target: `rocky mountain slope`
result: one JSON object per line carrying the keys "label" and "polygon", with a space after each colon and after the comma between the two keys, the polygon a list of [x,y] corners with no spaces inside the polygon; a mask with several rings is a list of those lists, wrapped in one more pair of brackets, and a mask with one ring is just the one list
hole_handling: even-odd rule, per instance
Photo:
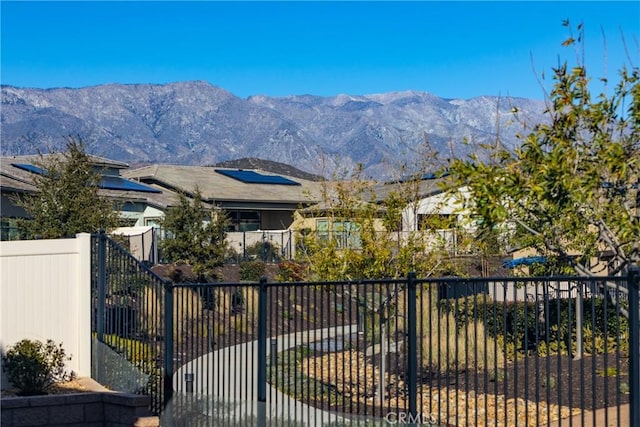
{"label": "rocky mountain slope", "polygon": [[338,166],[349,168],[361,162],[367,175],[378,177],[392,176],[399,164],[419,158],[420,147],[426,139],[438,152],[464,154],[469,148],[461,143],[465,138],[478,142],[495,141],[497,128],[505,144],[517,144],[515,134],[522,131],[521,121],[531,124],[544,120],[542,102],[518,98],[481,97],[469,99],[445,99],[423,92],[403,92],[356,96],[342,95],[327,97],[307,95],[276,98],[264,96],[255,96],[243,99],[209,83],[196,81],[157,85],[142,84],[124,85],[112,84],[81,88],[32,89],[2,86],[0,118],[2,129],[1,155],[5,156],[60,149],[69,134],[82,137],[91,153],[135,164],[145,163],[210,164],[241,158],[260,158],[289,164],[311,173],[327,176]]}

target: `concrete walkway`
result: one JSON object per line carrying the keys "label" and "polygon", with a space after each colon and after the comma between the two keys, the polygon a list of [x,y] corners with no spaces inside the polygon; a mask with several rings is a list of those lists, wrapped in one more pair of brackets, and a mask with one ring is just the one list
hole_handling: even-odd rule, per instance
{"label": "concrete walkway", "polygon": [[549,424],[550,427],[579,426],[583,425],[588,426],[607,427],[630,426],[630,404],[620,405],[619,412],[617,406],[595,410],[595,412],[587,411],[583,414],[579,414],[571,418],[566,418]]}
{"label": "concrete walkway", "polygon": [[[256,417],[261,411],[266,411],[266,420],[296,421],[296,425],[318,426],[336,421],[341,418],[335,414],[309,406],[286,395],[267,383],[267,399],[266,406],[260,406],[257,401],[258,341],[252,341],[212,352],[191,361],[179,368],[174,375],[174,389],[176,394],[187,392],[186,373],[193,374],[193,397],[211,397],[212,401],[219,402],[229,413]],[[351,325],[300,332],[275,337],[276,354],[296,346],[342,336],[348,336],[357,332],[357,325]],[[267,364],[271,361],[272,338],[267,338]]]}

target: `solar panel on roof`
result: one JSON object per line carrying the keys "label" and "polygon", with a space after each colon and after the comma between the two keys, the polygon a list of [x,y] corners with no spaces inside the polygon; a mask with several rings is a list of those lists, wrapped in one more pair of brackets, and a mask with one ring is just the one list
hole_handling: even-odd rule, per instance
{"label": "solar panel on roof", "polygon": [[45,175],[47,174],[46,170],[43,169],[37,166],[30,164],[12,163],[12,166],[16,167],[20,169],[34,173],[41,175]]}
{"label": "solar panel on roof", "polygon": [[[98,187],[104,189],[145,192],[154,193],[161,193],[161,191],[152,187],[133,181],[131,181],[122,177],[109,175],[102,175]],[[47,171],[37,166],[30,164],[23,164],[13,163],[12,165],[20,169],[41,175],[46,175]]]}
{"label": "solar panel on roof", "polygon": [[422,181],[433,180],[446,177],[450,174],[446,170],[445,172],[433,173],[425,173],[421,175],[418,175],[400,178],[399,180],[395,181],[386,182],[385,184],[392,184],[409,182],[414,181]]}
{"label": "solar panel on roof", "polygon": [[258,173],[254,171],[219,169],[215,169],[216,172],[245,183],[256,184],[264,184],[287,185],[300,185],[300,183],[278,175],[266,175]]}
{"label": "solar panel on roof", "polygon": [[133,181],[118,176],[104,175],[100,179],[99,187],[105,189],[132,191],[155,193],[160,193],[161,191],[152,187]]}

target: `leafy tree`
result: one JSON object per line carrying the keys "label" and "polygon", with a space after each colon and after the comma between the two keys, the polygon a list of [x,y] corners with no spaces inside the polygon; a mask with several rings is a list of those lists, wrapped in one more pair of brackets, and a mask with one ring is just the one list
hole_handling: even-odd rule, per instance
{"label": "leafy tree", "polygon": [[[548,123],[538,124],[529,130],[518,149],[510,150],[499,143],[465,159],[453,160],[450,169],[459,185],[467,185],[472,194],[470,210],[481,219],[481,227],[488,231],[505,224],[513,245],[533,248],[581,275],[589,276],[595,274],[592,263],[593,258],[606,262],[606,272],[613,275],[622,272],[628,265],[639,261],[640,227],[639,197],[640,173],[640,69],[622,66],[619,71],[619,81],[611,94],[607,95],[607,79],[600,79],[605,89],[597,96],[593,96],[590,88],[594,86],[580,55],[576,54],[576,64],[564,63],[553,69],[554,84],[548,98]],[[584,30],[580,24],[576,40],[572,35],[562,45],[575,47],[579,53]]]}
{"label": "leafy tree", "polygon": [[228,218],[223,211],[207,209],[202,203],[201,193],[197,188],[191,200],[184,193],[179,194],[179,201],[177,206],[171,207],[167,210],[162,226],[166,233],[165,237],[159,245],[164,257],[168,262],[188,262],[193,268],[195,273],[203,280],[215,277],[214,268],[222,265],[227,248],[226,233],[229,223]]}
{"label": "leafy tree", "polygon": [[419,232],[405,233],[401,231],[402,215],[403,209],[415,200],[413,187],[417,182],[408,182],[404,188],[392,193],[383,201],[377,200],[373,190],[374,183],[360,177],[359,171],[347,179],[337,179],[325,182],[321,197],[321,201],[315,210],[307,210],[307,215],[315,216],[327,221],[327,230],[317,230],[302,236],[304,251],[297,251],[306,264],[313,279],[320,280],[348,280],[394,278],[404,277],[413,270],[424,277],[441,264],[442,251],[427,247],[426,241]]}
{"label": "leafy tree", "polygon": [[50,239],[71,237],[80,232],[94,233],[103,230],[108,231],[118,226],[118,216],[113,202],[99,194],[100,173],[95,170],[81,140],[70,137],[67,142],[65,152],[41,156],[35,164],[45,172],[40,175],[34,175],[33,181],[37,192],[18,197],[16,203],[25,209],[30,218],[19,222],[17,226],[29,236]]}

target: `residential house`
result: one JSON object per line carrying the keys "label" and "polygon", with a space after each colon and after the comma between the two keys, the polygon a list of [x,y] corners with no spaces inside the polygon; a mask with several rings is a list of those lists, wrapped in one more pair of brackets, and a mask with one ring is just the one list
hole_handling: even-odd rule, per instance
{"label": "residential house", "polygon": [[402,212],[402,219],[399,228],[403,235],[418,232],[422,233],[431,245],[443,245],[451,252],[455,254],[461,251],[460,240],[462,235],[470,235],[476,230],[476,224],[465,208],[465,204],[469,197],[469,193],[466,188],[453,188],[447,175],[428,173],[420,176],[402,180],[377,184],[373,190],[379,203],[384,204],[394,196],[399,197],[408,202]]}
{"label": "residential house", "polygon": [[235,252],[244,253],[248,247],[267,242],[279,247],[284,257],[292,257],[295,249],[294,234],[290,228],[294,220],[294,212],[317,202],[313,195],[318,193],[320,183],[304,179],[272,173],[257,169],[239,169],[205,166],[192,166],[161,164],[156,164],[123,171],[123,176],[139,183],[164,191],[180,192],[193,197],[197,188],[204,204],[224,210],[231,222],[227,240]]}
{"label": "residential house", "polygon": [[[178,202],[178,192],[192,196],[197,188],[200,192],[204,205],[222,209],[230,218],[231,226],[228,240],[234,249],[242,251],[246,246],[267,240],[274,244],[293,250],[292,233],[288,230],[293,221],[294,212],[299,208],[315,203],[310,197],[316,193],[318,182],[256,170],[156,164],[138,168],[130,169],[127,164],[94,156],[89,157],[96,171],[101,173],[100,194],[113,199],[119,210],[121,228],[117,232],[131,236],[147,232],[150,227],[158,227],[167,209]],[[35,191],[33,179],[36,174],[46,173],[38,166],[40,157],[33,155],[0,158],[1,164],[2,220],[3,240],[18,238],[15,220],[27,216],[15,201],[16,196]],[[147,247],[150,239],[137,241],[136,246]]]}
{"label": "residential house", "polygon": [[[88,156],[95,171],[100,174],[99,194],[113,200],[119,211],[120,224],[124,227],[154,225],[166,209],[177,201],[177,195],[172,191],[166,191],[133,181],[121,176],[121,172],[128,168],[128,164],[95,156]],[[2,198],[0,208],[0,220],[2,224],[2,231],[1,240],[11,240],[19,238],[16,223],[17,218],[27,218],[27,214],[19,205],[16,200],[21,195],[35,192],[34,177],[47,172],[41,166],[41,157],[36,155],[0,157],[0,192]]]}
{"label": "residential house", "polygon": [[233,169],[203,166],[191,166],[160,164],[155,164],[140,168],[123,171],[122,175],[130,180],[164,191],[180,192],[192,196],[198,188],[203,202],[222,209],[231,220],[231,231],[282,230],[288,228],[293,221],[293,214],[298,208],[315,203],[309,197],[317,186],[316,182],[266,172],[261,170]]}
{"label": "residential house", "polygon": [[[420,233],[433,245],[444,245],[453,253],[459,251],[458,243],[461,235],[465,233],[470,234],[475,230],[475,223],[464,210],[464,203],[469,194],[464,187],[456,191],[448,191],[451,187],[447,177],[433,174],[425,174],[420,177],[391,182],[375,183],[370,186],[363,185],[367,190],[361,190],[360,197],[355,197],[348,203],[355,203],[359,209],[370,209],[375,219],[374,227],[381,231],[385,230],[382,218],[387,210],[387,205],[392,198],[397,197],[407,204],[403,209],[401,219],[393,231],[400,242],[411,234]],[[331,236],[343,247],[358,247],[358,226],[345,210],[349,206],[340,206],[341,201],[332,194],[329,188],[323,201],[298,211],[292,228],[301,231],[318,233],[321,238]]]}
{"label": "residential house", "polygon": [[[338,206],[336,201],[332,199],[315,204],[297,211],[291,229],[301,233],[316,233],[319,239],[334,239],[339,248],[359,248],[361,245],[359,234],[360,226],[357,221],[356,215],[350,215]],[[381,218],[386,209],[384,206],[373,203],[371,202],[356,202],[357,208],[364,209],[371,208],[374,216],[374,229],[384,232],[384,226]]]}

